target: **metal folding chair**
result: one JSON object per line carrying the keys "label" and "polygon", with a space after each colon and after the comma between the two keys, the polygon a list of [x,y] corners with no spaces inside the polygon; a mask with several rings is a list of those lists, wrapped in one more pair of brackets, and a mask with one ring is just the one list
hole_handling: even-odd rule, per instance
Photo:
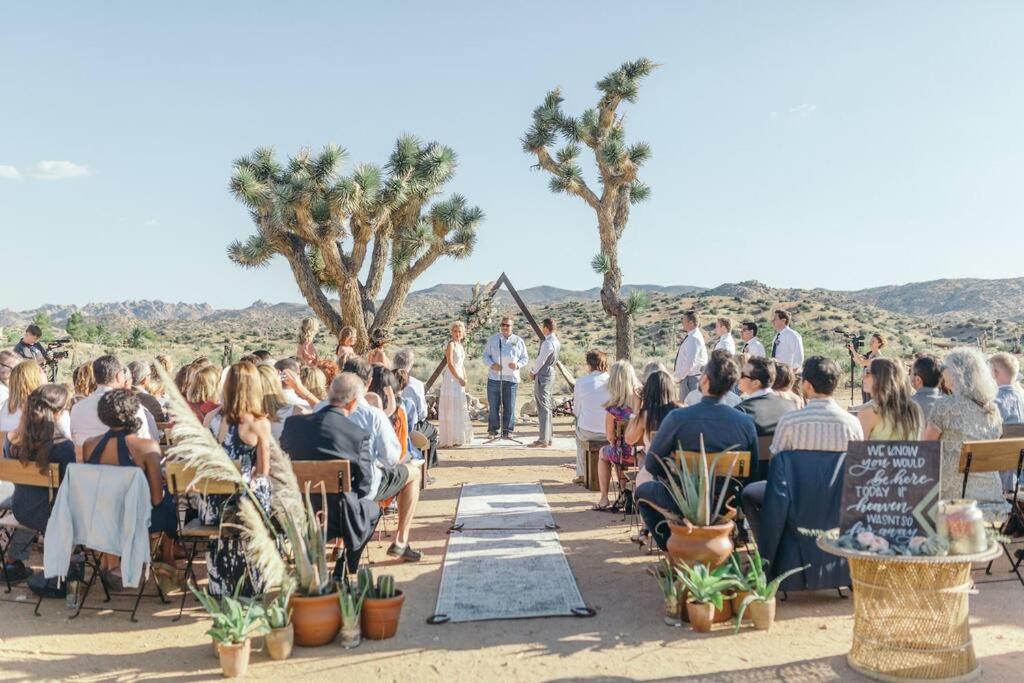
{"label": "metal folding chair", "polygon": [[[23,465],[20,461],[11,459],[0,459],[0,481],[7,481],[17,485],[45,487],[48,494],[48,505],[51,509],[60,482],[59,465],[52,462],[44,473],[33,463]],[[26,527],[18,522],[11,509],[0,510],[0,570],[3,575],[6,594],[12,593],[12,586],[6,568],[6,553],[13,539],[14,531],[26,531],[31,533],[37,538],[41,535],[38,531]],[[40,595],[35,604],[34,614],[39,617],[39,608],[43,599]],[[23,602],[11,600],[9,602]]]}

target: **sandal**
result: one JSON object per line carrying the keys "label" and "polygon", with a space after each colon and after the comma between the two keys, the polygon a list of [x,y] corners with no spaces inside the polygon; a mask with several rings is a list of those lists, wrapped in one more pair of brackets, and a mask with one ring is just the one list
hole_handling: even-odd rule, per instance
{"label": "sandal", "polygon": [[641,529],[638,533],[630,537],[631,542],[635,543],[641,546],[646,545],[650,536],[650,530],[646,529]]}
{"label": "sandal", "polygon": [[612,504],[606,504],[604,505],[596,505],[592,506],[591,511],[607,512],[612,508]]}

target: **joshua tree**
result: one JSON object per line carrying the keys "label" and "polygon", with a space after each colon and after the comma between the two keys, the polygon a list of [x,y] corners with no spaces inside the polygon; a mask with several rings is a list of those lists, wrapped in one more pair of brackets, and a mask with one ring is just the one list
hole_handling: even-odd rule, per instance
{"label": "joshua tree", "polygon": [[[336,335],[345,324],[356,328],[359,346],[364,349],[371,334],[391,330],[414,281],[441,257],[466,258],[472,251],[483,212],[458,194],[430,203],[454,174],[457,158],[452,148],[406,135],[399,138],[384,169],[368,164],[357,165],[349,176],[341,176],[338,171],[345,156],[344,149],[329,143],[317,156],[304,149],[282,165],[272,149],[261,148],[235,162],[230,191],[248,207],[257,231],[246,240],[233,242],[228,248],[228,256],[241,267],[264,267],[277,253],[284,256],[306,301],[330,331]],[[392,271],[390,285],[378,307],[378,298],[386,270]],[[331,304],[326,292],[336,292],[340,299],[340,314]]]}
{"label": "joshua tree", "polygon": [[[601,299],[603,310],[616,321],[616,352],[618,358],[630,359],[633,351],[633,316],[647,304],[647,298],[638,289],[625,299],[621,297],[622,274],[618,258],[618,243],[628,222],[630,207],[648,197],[651,189],[637,178],[638,170],[651,155],[648,143],[640,142],[627,146],[624,139],[623,119],[617,112],[621,101],[635,102],[641,80],[658,66],[650,60],[643,58],[623,65],[598,82],[596,88],[603,93],[595,108],[586,109],[577,119],[564,114],[560,106],[563,100],[559,89],[549,91],[542,105],[533,111],[533,122],[522,140],[524,151],[536,156],[539,168],[552,175],[549,186],[552,192],[575,195],[587,203],[597,214],[600,250],[591,262],[594,270],[603,276]],[[580,143],[584,144],[594,153],[601,186],[600,196],[589,187],[577,159],[581,151]],[[566,144],[553,155],[549,148],[562,137]]]}

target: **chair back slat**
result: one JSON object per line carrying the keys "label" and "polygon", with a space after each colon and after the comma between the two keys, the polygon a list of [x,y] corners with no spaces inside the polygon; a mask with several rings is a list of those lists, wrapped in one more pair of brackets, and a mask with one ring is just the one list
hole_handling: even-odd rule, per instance
{"label": "chair back slat", "polygon": [[235,485],[231,483],[207,478],[198,478],[194,469],[190,468],[179,462],[167,462],[165,475],[169,490],[172,495],[183,495],[189,492],[211,495],[233,495],[236,491]]}
{"label": "chair back slat", "polygon": [[319,491],[322,483],[326,493],[330,494],[347,493],[351,491],[351,478],[349,461],[341,459],[326,461],[292,461],[292,468],[298,482],[300,491],[304,492],[307,481],[311,486],[311,490]]}
{"label": "chair back slat", "polygon": [[963,474],[969,465],[971,473],[976,473],[997,471],[1016,471],[1019,463],[1021,452],[1024,448],[1024,438],[1003,438],[1005,439],[974,441],[964,442],[961,447],[958,471]]}
{"label": "chair back slat", "polygon": [[[714,472],[714,476],[724,476],[729,475],[735,478],[744,478],[750,476],[752,455],[751,451],[727,451],[718,461]],[[699,463],[700,453],[695,451],[677,451],[673,455],[678,464],[684,456],[687,461],[687,465],[692,469],[695,464]],[[718,453],[707,453],[706,455],[709,466]],[[733,464],[733,457],[736,458]]]}
{"label": "chair back slat", "polygon": [[1010,425],[1003,425],[1003,429],[1001,439],[1015,439],[1024,438],[1024,424],[1014,424]]}
{"label": "chair back slat", "polygon": [[41,473],[35,463],[22,464],[18,459],[0,459],[0,481],[7,481],[14,484],[55,488],[59,488],[59,463],[49,463],[46,473]]}
{"label": "chair back slat", "polygon": [[770,447],[774,437],[773,435],[757,436],[759,455],[759,460],[763,461],[770,460],[772,456],[772,453]]}

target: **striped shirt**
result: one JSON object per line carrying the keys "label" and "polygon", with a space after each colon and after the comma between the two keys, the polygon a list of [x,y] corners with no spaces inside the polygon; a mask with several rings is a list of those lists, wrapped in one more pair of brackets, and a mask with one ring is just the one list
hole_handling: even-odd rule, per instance
{"label": "striped shirt", "polygon": [[771,448],[773,454],[794,450],[828,451],[845,452],[849,441],[858,441],[864,439],[862,427],[858,419],[841,408],[830,398],[809,399],[805,408],[784,414],[780,419],[776,428]]}

